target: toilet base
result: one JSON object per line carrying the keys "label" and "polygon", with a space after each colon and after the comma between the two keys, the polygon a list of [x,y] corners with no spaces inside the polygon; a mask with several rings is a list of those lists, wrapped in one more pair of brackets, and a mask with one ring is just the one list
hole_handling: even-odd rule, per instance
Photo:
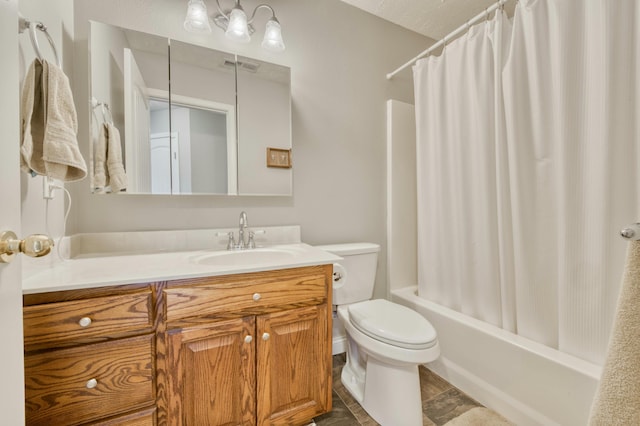
{"label": "toilet base", "polygon": [[344,386],[360,404],[371,417],[383,426],[422,426],[422,404],[418,365],[407,365],[399,366],[380,362],[368,355],[365,369],[360,365],[355,365],[348,359],[342,371],[341,379]]}

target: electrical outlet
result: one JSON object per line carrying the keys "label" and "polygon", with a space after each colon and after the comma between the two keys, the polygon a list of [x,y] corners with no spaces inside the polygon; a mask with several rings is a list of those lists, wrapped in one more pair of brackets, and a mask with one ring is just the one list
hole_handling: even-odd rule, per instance
{"label": "electrical outlet", "polygon": [[43,199],[45,199],[49,200],[54,198],[53,194],[54,186],[53,188],[54,181],[53,179],[46,176],[44,176],[43,179]]}

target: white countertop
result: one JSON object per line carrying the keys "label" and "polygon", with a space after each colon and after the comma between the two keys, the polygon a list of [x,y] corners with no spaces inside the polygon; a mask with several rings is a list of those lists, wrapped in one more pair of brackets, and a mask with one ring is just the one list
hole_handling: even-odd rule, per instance
{"label": "white countertop", "polygon": [[262,250],[276,250],[290,253],[286,257],[274,258],[245,264],[226,264],[220,265],[198,263],[204,259],[230,252],[209,250],[184,251],[142,254],[117,255],[74,259],[61,261],[41,269],[23,280],[22,291],[26,294],[99,287],[114,285],[142,283],[180,279],[283,269],[334,263],[342,258],[304,243],[274,245],[245,251],[258,253]]}

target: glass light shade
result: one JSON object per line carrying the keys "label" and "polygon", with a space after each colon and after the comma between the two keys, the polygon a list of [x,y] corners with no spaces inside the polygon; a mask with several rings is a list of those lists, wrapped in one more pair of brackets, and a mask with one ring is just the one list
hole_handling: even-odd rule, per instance
{"label": "glass light shade", "polygon": [[268,50],[275,52],[281,52],[285,50],[285,46],[282,37],[281,31],[281,27],[278,21],[274,19],[270,19],[266,24],[266,28],[264,38],[262,42],[262,47]]}
{"label": "glass light shade", "polygon": [[206,6],[203,0],[189,0],[187,14],[184,23],[184,27],[187,31],[197,33],[211,33],[211,28]]}
{"label": "glass light shade", "polygon": [[247,43],[250,41],[249,29],[248,28],[247,17],[244,11],[241,7],[237,6],[231,11],[228,24],[227,29],[225,33],[226,37],[230,39],[238,42]]}

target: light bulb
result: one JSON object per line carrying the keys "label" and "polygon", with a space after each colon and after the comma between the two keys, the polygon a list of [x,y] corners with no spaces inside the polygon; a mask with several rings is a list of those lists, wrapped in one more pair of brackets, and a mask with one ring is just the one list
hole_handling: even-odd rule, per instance
{"label": "light bulb", "polygon": [[184,27],[187,31],[197,33],[210,33],[211,29],[206,6],[203,0],[189,0],[187,14],[184,23]]}
{"label": "light bulb", "polygon": [[228,25],[225,34],[228,38],[238,42],[247,43],[250,41],[249,29],[248,28],[247,17],[243,9],[238,4],[230,13]]}
{"label": "light bulb", "polygon": [[277,19],[273,18],[266,22],[265,34],[262,43],[262,47],[268,50],[275,52],[281,52],[285,50],[285,46],[282,37],[281,31],[281,27]]}

